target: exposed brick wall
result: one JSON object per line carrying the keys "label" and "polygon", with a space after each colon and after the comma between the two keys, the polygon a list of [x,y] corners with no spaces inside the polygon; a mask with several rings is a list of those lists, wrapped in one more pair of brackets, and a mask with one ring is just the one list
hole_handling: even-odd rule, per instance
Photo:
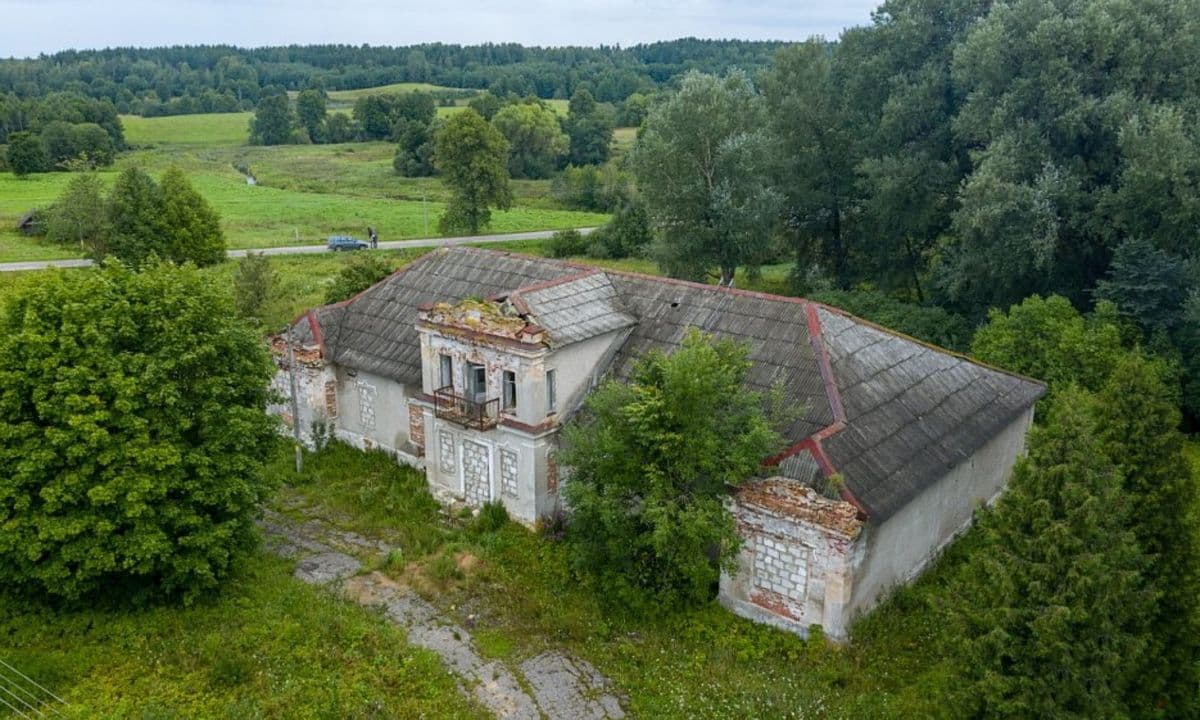
{"label": "exposed brick wall", "polygon": [[420,406],[414,403],[409,403],[409,434],[410,440],[415,447],[417,456],[422,458],[425,454],[425,434],[424,409]]}
{"label": "exposed brick wall", "polygon": [[546,469],[547,485],[547,491],[550,493],[557,493],[558,487],[558,471],[556,453],[552,451],[547,453]]}

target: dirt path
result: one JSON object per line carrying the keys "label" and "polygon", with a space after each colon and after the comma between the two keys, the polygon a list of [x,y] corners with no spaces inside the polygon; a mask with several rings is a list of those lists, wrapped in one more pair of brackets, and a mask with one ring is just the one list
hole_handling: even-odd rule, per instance
{"label": "dirt path", "polygon": [[365,606],[382,607],[387,617],[407,630],[409,642],[437,653],[450,671],[458,677],[460,690],[478,700],[498,717],[516,720],[613,720],[626,717],[610,682],[588,663],[551,651],[522,662],[519,667],[511,668],[501,661],[484,658],[476,652],[470,633],[424,599],[379,572],[362,573],[363,566],[357,555],[387,553],[392,549],[384,543],[354,533],[338,530],[319,520],[297,521],[268,509],[262,523],[269,550],[297,561],[295,576],[307,583],[334,588],[348,599]]}

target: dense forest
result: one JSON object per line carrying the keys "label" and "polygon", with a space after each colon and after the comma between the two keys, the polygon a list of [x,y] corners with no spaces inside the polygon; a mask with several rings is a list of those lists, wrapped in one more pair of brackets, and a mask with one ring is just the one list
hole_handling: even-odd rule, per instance
{"label": "dense forest", "polygon": [[0,93],[27,99],[62,90],[111,101],[121,113],[147,115],[253,110],[265,88],[299,90],[310,87],[332,90],[365,88],[401,82],[426,83],[459,88],[487,89],[498,95],[511,94],[566,99],[585,87],[601,102],[621,101],[634,92],[651,90],[685,71],[721,72],[736,66],[753,72],[765,67],[782,43],[688,39],[621,48],[616,46],[542,48],[508,44],[466,46],[437,43],[404,47],[329,45],[246,49],[229,46],[196,46],[65,51],[32,59],[0,59]]}

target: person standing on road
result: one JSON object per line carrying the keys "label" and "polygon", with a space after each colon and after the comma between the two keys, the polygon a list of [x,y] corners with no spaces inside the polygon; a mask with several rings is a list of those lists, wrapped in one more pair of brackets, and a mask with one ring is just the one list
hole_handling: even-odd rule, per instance
{"label": "person standing on road", "polygon": [[371,249],[377,249],[378,245],[378,235],[374,227],[368,225],[367,232]]}

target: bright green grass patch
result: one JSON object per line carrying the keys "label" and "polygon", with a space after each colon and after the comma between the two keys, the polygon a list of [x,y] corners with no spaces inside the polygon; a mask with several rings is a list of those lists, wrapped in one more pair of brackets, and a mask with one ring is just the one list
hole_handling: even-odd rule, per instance
{"label": "bright green grass patch", "polygon": [[[604,589],[578,579],[569,571],[565,547],[511,523],[493,531],[474,530],[474,520],[446,517],[429,501],[421,473],[396,465],[381,453],[361,453],[336,443],[319,454],[306,456],[306,473],[297,480],[285,449],[270,467],[280,481],[293,483],[288,492],[323,508],[346,527],[384,538],[407,541],[403,562],[386,566],[385,572],[422,591],[452,617],[476,614],[475,638],[482,653],[512,664],[553,647],[593,662],[628,699],[633,717],[907,718],[940,716],[936,698],[952,667],[944,656],[953,634],[939,609],[947,588],[973,549],[974,539],[959,543],[931,572],[855,629],[856,643],[849,647],[834,647],[742,620],[713,603],[695,610],[642,619],[603,605]],[[447,561],[467,553],[478,559],[472,569],[455,574]]]}
{"label": "bright green grass patch", "polygon": [[248,141],[250,120],[255,116],[252,112],[214,113],[145,118],[133,115],[122,115],[121,120],[124,126],[126,142],[134,146],[168,144],[203,145],[242,145]]}
{"label": "bright green grass patch", "polygon": [[[447,194],[439,179],[400,178],[391,169],[392,146],[386,142],[343,145],[258,148],[169,146],[124,154],[115,166],[98,173],[107,185],[128,165],[139,165],[157,177],[171,164],[180,167],[221,216],[229,248],[259,248],[303,244],[322,244],[330,234],[365,234],[366,225],[376,226],[383,241],[438,236],[437,224]],[[29,209],[51,205],[71,178],[69,173],[46,173],[19,179],[7,173],[0,174],[0,262],[78,257],[77,251],[19,235],[13,229],[18,218]],[[557,209],[548,197],[549,181],[513,182],[516,205],[512,210],[495,212],[488,233],[499,233],[597,226],[607,221],[608,215]],[[234,165],[247,163],[261,183],[250,187]]]}
{"label": "bright green grass patch", "polygon": [[479,718],[488,716],[460,695],[451,677],[434,653],[408,646],[403,632],[378,615],[290,578],[291,562],[258,553],[247,560],[218,596],[185,608],[170,606],[135,612],[50,609],[24,601],[0,600],[0,636],[5,637],[3,658],[69,702],[63,714],[70,718],[281,718]]}

